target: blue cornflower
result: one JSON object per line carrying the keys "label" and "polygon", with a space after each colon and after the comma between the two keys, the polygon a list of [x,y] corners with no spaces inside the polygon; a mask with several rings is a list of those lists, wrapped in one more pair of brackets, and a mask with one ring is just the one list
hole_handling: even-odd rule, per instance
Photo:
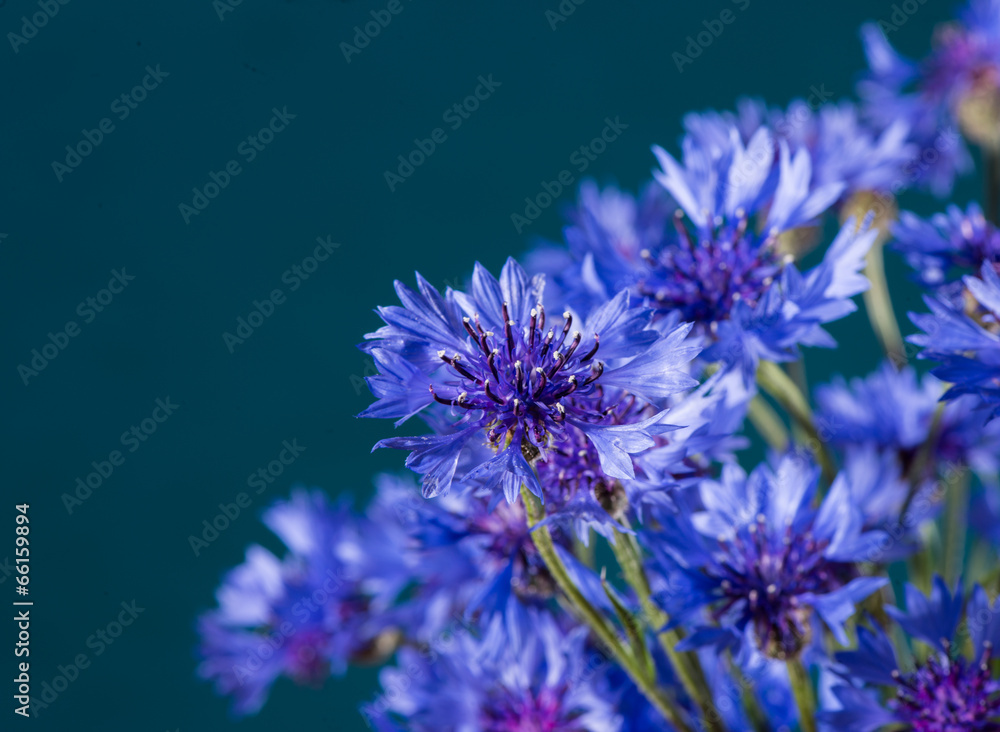
{"label": "blue cornflower", "polygon": [[1000,231],[986,220],[979,205],[972,202],[965,211],[952,204],[945,212],[936,214],[929,219],[923,219],[910,212],[901,212],[900,221],[891,228],[895,239],[892,247],[903,255],[916,272],[918,280],[925,287],[935,289],[948,296],[955,297],[961,293],[960,275],[978,272],[984,263],[989,263],[996,267],[1000,264]]}
{"label": "blue cornflower", "polygon": [[1000,276],[991,264],[983,264],[978,277],[966,275],[962,280],[969,296],[964,303],[959,304],[940,298],[925,297],[924,300],[931,312],[927,314],[910,313],[911,319],[924,333],[908,337],[909,341],[924,348],[919,357],[939,361],[941,365],[932,370],[933,374],[952,385],[942,398],[948,400],[967,394],[976,395],[991,411],[991,419],[1000,411],[1000,313]]}
{"label": "blue cornflower", "polygon": [[[809,155],[812,166],[812,177],[809,183],[813,189],[839,184],[844,185],[841,204],[848,195],[864,191],[890,191],[902,178],[902,171],[915,153],[914,146],[907,141],[907,130],[904,123],[896,122],[878,133],[860,117],[857,105],[847,100],[834,104],[813,105],[803,100],[792,100],[787,109],[769,108],[762,100],[745,98],[738,101],[736,113],[718,112],[689,113],[683,120],[688,133],[706,143],[724,146],[731,127],[736,126],[745,145],[759,129],[767,128],[771,130],[776,143],[786,142],[792,154],[804,149]],[[779,152],[776,144],[775,155]]]}
{"label": "blue cornflower", "polygon": [[869,287],[863,273],[864,257],[878,233],[849,219],[829,247],[822,262],[804,276],[792,265],[790,256],[779,256],[777,238],[784,232],[811,222],[836,201],[845,188],[841,181],[812,188],[812,163],[806,149],[792,153],[786,141],[779,142],[776,157],[771,131],[761,127],[744,146],[735,127],[731,127],[728,147],[705,146],[689,136],[684,141],[684,166],[660,148],[653,148],[664,170],[654,176],[678,202],[691,225],[676,217],[677,235],[671,245],[649,255],[648,266],[637,289],[660,307],[680,310],[683,319],[701,324],[718,341],[704,353],[704,358],[742,363],[746,375],[752,375],[758,358],[781,361],[798,359],[798,344],[833,347],[834,341],[820,326],[856,310],[851,298]]}
{"label": "blue cornflower", "polygon": [[615,695],[603,681],[610,663],[605,656],[586,647],[586,628],[563,629],[551,615],[534,612],[532,619],[534,633],[518,642],[505,645],[501,656],[495,659],[465,627],[457,626],[423,652],[406,647],[400,651],[398,665],[381,671],[383,693],[360,710],[367,720],[379,731],[404,730],[411,732],[518,732],[526,730],[552,732],[618,732],[622,723],[615,710]]}
{"label": "blue cornflower", "polygon": [[[931,595],[925,596],[910,584],[906,589],[906,612],[891,608],[885,609],[909,636],[926,644],[932,652],[913,669],[901,669],[889,637],[879,628],[872,630],[858,626],[858,650],[836,653],[836,659],[842,666],[842,674],[849,683],[833,687],[832,694],[838,707],[821,713],[821,719],[832,729],[853,732],[873,732],[885,725],[900,725],[915,732],[996,732],[1000,727],[1000,681],[994,678],[990,663],[996,645],[1000,640],[1000,603],[991,605],[985,591],[977,584],[968,605],[965,621],[961,623],[963,602],[960,585],[953,594],[940,577],[935,577]],[[966,632],[971,641],[972,658],[961,655]],[[882,704],[872,692],[876,689],[887,691],[890,697]]]}
{"label": "blue cornflower", "polygon": [[929,434],[937,405],[943,389],[936,379],[926,377],[921,381],[912,367],[895,368],[891,361],[883,361],[879,369],[864,378],[854,378],[848,382],[841,376],[836,376],[831,384],[818,386],[814,392],[819,409],[816,418],[817,426],[826,440],[841,446],[856,444],[871,444],[881,448],[892,448],[902,451],[911,451],[923,443]]}
{"label": "blue cornflower", "polygon": [[345,503],[331,507],[319,491],[296,490],[288,501],[278,502],[264,514],[264,522],[286,545],[290,552],[283,560],[256,544],[248,549],[245,562],[230,572],[217,592],[218,608],[202,615],[198,623],[201,662],[198,675],[213,681],[219,694],[233,697],[234,712],[239,715],[255,714],[266,701],[271,685],[282,675],[302,684],[319,685],[332,673],[343,673],[349,661],[367,657],[381,657],[391,650],[393,633],[383,615],[407,581],[396,552],[384,539],[379,527],[353,514]]}
{"label": "blue cornflower", "polygon": [[[977,400],[968,396],[953,399],[936,415],[946,386],[931,374],[919,377],[910,365],[897,370],[888,360],[879,369],[866,377],[853,379],[848,383],[841,377],[834,378],[833,383],[816,388],[817,426],[825,439],[849,452],[868,446],[896,455],[909,480],[918,482],[925,478],[934,478],[943,467],[969,466],[984,476],[995,473],[999,465],[996,455],[1000,449],[1000,424],[986,423],[987,413],[977,408]],[[920,448],[928,451],[927,459],[916,465],[917,452]],[[922,466],[926,475],[916,475],[912,472]]]}
{"label": "blue cornflower", "polygon": [[[742,364],[746,376],[751,377],[758,359],[783,360],[798,358],[798,345],[836,345],[821,326],[856,309],[850,298],[868,288],[861,269],[876,232],[849,222],[831,244],[822,262],[804,276],[778,248],[780,234],[811,222],[834,203],[845,189],[842,182],[811,186],[812,170],[808,150],[791,151],[786,141],[775,142],[770,130],[760,127],[745,145],[736,126],[729,124],[727,135],[708,141],[689,134],[683,141],[683,166],[661,148],[653,148],[664,169],[654,175],[680,206],[671,223],[661,234],[619,239],[604,235],[605,227],[569,227],[571,269],[561,262],[562,275],[556,275],[564,288],[580,287],[579,300],[600,303],[625,286],[635,302],[652,307],[658,319],[678,318],[695,323],[696,333],[710,342],[703,356],[708,360]],[[582,219],[598,198],[589,191],[575,217]],[[590,214],[591,221],[599,221],[599,212]]]}
{"label": "blue cornflower", "polygon": [[616,479],[635,478],[631,456],[655,445],[655,436],[670,430],[661,410],[640,421],[619,422],[612,416],[617,404],[632,398],[655,403],[698,384],[685,370],[699,349],[686,340],[690,325],[652,329],[650,309],[629,306],[629,294],[624,290],[582,319],[568,310],[554,323],[549,320],[543,297],[543,276],[530,277],[512,258],[505,264],[499,281],[477,263],[469,294],[448,289],[443,296],[418,274],[418,293],[397,282],[395,287],[404,307],[382,307],[378,311],[386,325],[368,336],[363,348],[372,355],[380,374],[367,380],[378,400],[360,416],[396,418],[397,425],[434,404],[445,410],[444,427],[438,434],[381,440],[376,446],[412,450],[406,465],[423,476],[423,490],[429,497],[449,490],[463,451],[484,438],[496,454],[471,470],[463,479],[489,488],[500,485],[509,502],[514,501],[522,484],[543,495],[531,463],[547,460],[550,451],[566,443],[578,431],[595,447],[603,472]]}
{"label": "blue cornflower", "polygon": [[[657,561],[655,567],[668,578],[665,590],[657,594],[658,601],[673,620],[693,622],[694,630],[683,643],[684,649],[708,645],[721,648],[742,646],[745,634],[752,637],[754,646],[767,657],[781,660],[798,657],[811,641],[814,612],[844,645],[847,641],[843,623],[853,615],[855,604],[885,584],[885,578],[857,576],[854,563],[878,552],[884,533],[863,530],[863,520],[846,477],[839,475],[819,508],[812,508],[818,481],[818,470],[799,455],[786,455],[773,468],[762,464],[748,476],[736,465],[725,465],[719,481],[703,480],[699,491],[702,508],[661,515],[662,532],[645,534],[646,543]],[[706,610],[719,625],[700,625],[701,611]]]}
{"label": "blue cornflower", "polygon": [[971,169],[971,158],[958,130],[980,145],[994,146],[1000,142],[997,130],[1000,95],[1000,3],[995,0],[972,0],[962,11],[958,21],[938,27],[933,52],[919,63],[906,59],[894,50],[880,27],[870,23],[861,30],[870,70],[858,85],[858,92],[864,100],[866,113],[875,124],[885,126],[904,120],[910,130],[910,139],[920,150],[907,172],[917,181],[925,183],[940,197],[950,192],[955,176]]}
{"label": "blue cornflower", "polygon": [[922,523],[933,518],[943,505],[941,488],[960,470],[971,468],[989,485],[995,485],[1000,451],[1000,422],[986,423],[988,412],[979,408],[977,399],[966,395],[941,407],[939,400],[946,386],[930,374],[919,377],[912,367],[897,369],[888,360],[869,376],[846,381],[841,377],[816,389],[817,427],[824,439],[838,448],[843,456],[842,472],[847,476],[864,517],[864,526],[881,528],[894,540],[886,544],[880,562],[902,558],[920,546],[919,534]]}

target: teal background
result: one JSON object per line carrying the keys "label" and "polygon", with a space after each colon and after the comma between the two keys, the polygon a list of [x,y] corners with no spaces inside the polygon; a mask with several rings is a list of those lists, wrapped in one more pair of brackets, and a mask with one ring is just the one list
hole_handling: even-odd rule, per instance
{"label": "teal background", "polygon": [[[461,283],[476,258],[496,271],[508,255],[523,252],[533,236],[558,237],[561,219],[555,205],[519,235],[509,217],[566,167],[572,151],[599,134],[609,116],[629,126],[587,172],[633,189],[650,174],[652,142],[675,148],[685,110],[731,107],[740,94],[761,95],[778,105],[822,85],[838,98],[848,95],[864,60],[856,30],[863,20],[892,15],[891,2],[804,3],[787,0],[681,3],[587,1],[553,31],[544,14],[558,2],[487,4],[401,0],[403,11],[348,64],[338,46],[387,4],[312,0],[245,0],[220,20],[212,3],[85,2],[73,0],[16,53],[1,41],[0,186],[0,273],[4,470],[0,486],[0,560],[13,554],[14,503],[30,502],[33,695],[80,652],[92,662],[37,719],[12,721],[12,684],[1,686],[3,729],[214,730],[230,725],[226,703],[194,677],[194,616],[212,605],[214,587],[252,541],[275,546],[256,517],[297,481],[366,499],[377,471],[401,469],[403,454],[368,450],[392,425],[353,418],[370,400],[358,381],[370,366],[354,345],[377,324],[372,307],[395,301],[390,282],[419,270],[437,286]],[[316,691],[279,682],[262,714],[237,724],[242,730],[295,729],[351,731],[366,729],[355,707],[375,693],[376,671],[360,668]],[[445,109],[473,92],[479,75],[491,75],[502,85],[393,193],[382,174],[439,125]],[[186,224],[177,207],[237,154],[238,143],[268,123],[273,106],[297,115],[206,209]],[[119,435],[151,414],[156,399],[168,397],[180,407],[84,502],[68,511],[61,496],[121,444]],[[844,347],[808,356],[811,377],[868,372],[879,359],[863,313],[832,328]],[[920,54],[952,4],[928,0],[891,38],[905,53]],[[70,319],[82,324],[80,334],[26,386],[16,368]],[[60,183],[50,165],[104,117],[113,117],[115,130]],[[221,336],[279,286],[288,297],[247,341],[230,353]],[[670,56],[728,7],[737,19],[680,74]],[[246,487],[248,475],[277,457],[283,441],[295,439],[307,449],[261,496]],[[196,557],[188,540],[243,490],[254,502]],[[170,75],[124,121],[117,121],[109,106],[157,64]],[[122,267],[136,279],[87,325],[74,310]],[[281,280],[284,272],[313,252],[317,235],[342,244],[294,293]],[[120,602],[134,600],[145,610],[99,657],[87,638],[116,618]],[[39,10],[35,2],[8,0],[0,8],[0,32],[20,32],[22,16]],[[889,258],[900,312],[920,304],[897,259]],[[1,624],[0,677],[12,679],[14,624]],[[938,203],[909,193],[902,204],[929,213]],[[0,573],[0,600],[13,600],[13,581]],[[962,204],[977,191],[972,179],[955,196]]]}

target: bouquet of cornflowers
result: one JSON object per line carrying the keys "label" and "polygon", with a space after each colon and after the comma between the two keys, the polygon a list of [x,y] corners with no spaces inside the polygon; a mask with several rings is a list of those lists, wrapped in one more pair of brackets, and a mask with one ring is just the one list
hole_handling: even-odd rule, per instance
{"label": "bouquet of cornflowers", "polygon": [[[418,274],[414,283],[395,282],[399,304],[377,308],[383,324],[360,345],[378,369],[367,382],[376,400],[359,416],[392,420],[404,430],[374,446],[404,450],[410,475],[379,475],[376,497],[363,513],[303,487],[265,512],[264,522],[288,547],[283,558],[254,545],[217,591],[218,607],[199,618],[200,671],[242,716],[258,712],[279,676],[315,686],[354,663],[384,663],[380,690],[360,708],[366,722],[380,732],[623,732],[631,730],[1000,730],[1000,601],[1000,483],[1000,0],[972,0],[920,62],[898,55],[875,24],[861,31],[870,67],[857,87],[859,98],[819,107],[796,101],[784,109],[745,99],[735,112],[689,113],[678,152],[654,146],[654,177],[638,195],[585,182],[559,243],[545,243],[495,273],[476,263],[466,288],[439,290]],[[860,294],[886,360],[866,377],[808,388],[801,349],[837,347],[824,325],[853,313]],[[982,201],[949,206],[929,219],[895,209],[895,194],[915,187],[945,198],[957,176],[970,172],[977,149],[986,182]],[[909,314],[915,332],[904,340],[882,271],[885,245],[906,259],[925,294],[926,311]],[[735,457],[754,438],[769,446],[766,461],[745,469]],[[913,357],[934,363],[928,374],[907,363]]]}

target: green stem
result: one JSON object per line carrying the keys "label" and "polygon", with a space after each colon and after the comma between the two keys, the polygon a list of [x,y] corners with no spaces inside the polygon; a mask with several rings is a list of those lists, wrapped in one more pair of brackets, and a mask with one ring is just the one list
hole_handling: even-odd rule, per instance
{"label": "green stem", "polygon": [[929,546],[924,546],[921,550],[911,555],[907,560],[907,569],[909,582],[926,594],[931,592],[932,563]]}
{"label": "green stem", "polygon": [[[676,628],[657,632],[658,640],[687,694],[697,703],[707,728],[722,732],[725,728],[721,716],[715,708],[711,693],[696,653],[678,652],[675,648],[682,638]],[[669,621],[669,616],[652,601],[650,586],[642,565],[641,552],[634,536],[616,531],[612,548],[629,584],[639,597],[643,614],[650,628],[655,631],[664,627]]]}
{"label": "green stem", "polygon": [[648,700],[657,709],[681,732],[693,732],[693,728],[687,723],[682,712],[674,700],[657,688],[655,680],[641,666],[630,651],[626,649],[616,631],[608,623],[603,615],[590,604],[573,582],[555,549],[548,526],[537,526],[544,518],[544,510],[539,499],[522,485],[521,496],[526,508],[527,520],[533,542],[551,575],[583,620],[595,633],[605,648],[625,671]]}
{"label": "green stem", "polygon": [[748,408],[748,417],[755,428],[768,445],[779,452],[785,452],[788,446],[789,438],[787,429],[776,412],[761,396],[757,395],[750,402]]}
{"label": "green stem", "polygon": [[871,285],[863,294],[866,310],[874,332],[887,356],[899,369],[907,363],[907,355],[899,326],[894,311],[886,278],[884,265],[882,237],[878,237],[867,254],[865,272]]}
{"label": "green stem", "polygon": [[950,586],[955,581],[961,572],[965,553],[966,537],[968,518],[969,488],[970,478],[967,470],[960,470],[949,483],[947,489],[945,513],[943,567],[943,574]]}
{"label": "green stem", "polygon": [[836,472],[834,463],[815,424],[812,411],[806,398],[791,378],[775,363],[761,360],[757,373],[757,381],[760,387],[780,404],[797,424],[803,429],[808,437],[808,446],[816,457],[822,469],[824,478],[828,484],[833,482]]}
{"label": "green stem", "polygon": [[801,732],[816,732],[816,703],[810,675],[803,665],[800,659],[789,659],[787,663],[789,677],[799,713],[799,721]]}
{"label": "green stem", "polygon": [[770,723],[766,715],[761,707],[751,683],[750,679],[746,678],[733,660],[731,653],[727,653],[726,660],[730,675],[741,687],[741,699],[745,714],[754,732],[770,732]]}

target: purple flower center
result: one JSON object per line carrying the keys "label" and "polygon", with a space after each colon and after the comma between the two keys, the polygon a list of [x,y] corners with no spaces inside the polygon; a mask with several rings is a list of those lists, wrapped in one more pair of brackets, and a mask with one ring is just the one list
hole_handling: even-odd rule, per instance
{"label": "purple flower center", "polygon": [[795,535],[790,526],[780,535],[768,532],[763,515],[758,515],[755,522],[740,530],[732,540],[719,540],[724,555],[719,564],[722,570],[717,592],[724,601],[714,614],[718,618],[742,602],[740,627],[752,622],[761,650],[770,657],[784,659],[797,656],[810,638],[810,608],[799,601],[805,593],[825,594],[841,586],[841,567],[822,556],[828,542],[816,540],[809,531]]}
{"label": "purple flower center", "polygon": [[577,430],[570,430],[567,434],[569,438],[548,453],[547,460],[538,464],[539,475],[547,501],[550,497],[556,506],[566,503],[581,492],[592,492],[598,499],[611,493],[614,489],[617,481],[608,477],[601,469],[597,452],[585,437]]}
{"label": "purple flower center", "polygon": [[497,689],[481,710],[480,723],[483,732],[587,732],[576,720],[580,716],[577,711],[564,709],[565,687],[555,689],[543,688],[536,695],[529,691],[514,692],[505,688]]}
{"label": "purple flower center", "polygon": [[946,96],[958,86],[962,91],[986,90],[996,88],[998,81],[998,70],[994,60],[997,50],[979,34],[970,32],[960,25],[951,24],[940,27],[936,35],[936,52],[926,61],[925,78],[925,88],[928,93]]}
{"label": "purple flower center", "polygon": [[572,330],[573,317],[567,311],[561,328],[551,327],[545,332],[545,311],[541,304],[531,310],[530,322],[524,327],[509,318],[507,303],[503,303],[503,332],[484,329],[478,316],[463,319],[474,348],[468,357],[442,351],[438,354],[455,378],[445,383],[444,394],[430,387],[437,402],[469,410],[482,410],[493,418],[488,425],[488,439],[495,446],[501,446],[507,437],[519,434],[541,447],[549,432],[561,432],[569,405],[561,401],[575,393],[589,394],[603,371],[603,364],[592,361],[599,348],[599,335],[595,334],[591,342],[584,345],[582,333]]}
{"label": "purple flower center", "polygon": [[[511,504],[502,502],[497,505],[492,512],[483,511],[475,516],[471,523],[470,533],[483,536],[489,542],[488,553],[502,562],[507,561],[512,554],[523,548],[528,534],[527,522],[523,506],[519,503]],[[533,544],[529,547],[533,550]]]}
{"label": "purple flower center", "polygon": [[989,666],[990,652],[988,647],[978,665],[968,662],[963,657],[953,660],[943,655],[932,655],[923,667],[909,674],[892,673],[898,684],[897,698],[891,704],[895,706],[897,715],[916,732],[983,732],[1000,730],[1000,686],[992,680]]}
{"label": "purple flower center", "polygon": [[978,271],[985,262],[993,262],[995,269],[1000,262],[1000,232],[996,229],[980,214],[963,216],[956,226],[952,224],[945,233],[953,248],[949,255],[950,265],[963,270]]}
{"label": "purple flower center", "polygon": [[[606,475],[601,468],[599,454],[587,436],[579,429],[569,428],[565,431],[564,438],[547,452],[545,461],[537,463],[538,472],[547,504],[558,508],[582,493],[590,493],[613,517],[625,509],[626,498],[620,482]],[[593,411],[602,415],[601,422],[608,425],[636,423],[651,416],[656,411],[653,407],[630,396],[605,408],[605,394],[600,391],[593,405]]]}
{"label": "purple flower center", "polygon": [[325,654],[325,649],[330,637],[328,633],[317,629],[298,632],[288,639],[287,662],[287,673],[300,684],[316,686],[321,684],[330,674],[330,663]]}
{"label": "purple flower center", "polygon": [[783,265],[775,250],[776,237],[772,235],[762,240],[752,234],[748,235],[748,217],[741,213],[734,222],[720,222],[710,230],[689,234],[679,211],[674,220],[679,239],[671,246],[667,246],[655,253],[645,249],[641,254],[648,269],[637,285],[638,292],[664,310],[680,310],[682,320],[709,323],[726,319],[736,302],[743,301],[753,308],[768,289]]}

